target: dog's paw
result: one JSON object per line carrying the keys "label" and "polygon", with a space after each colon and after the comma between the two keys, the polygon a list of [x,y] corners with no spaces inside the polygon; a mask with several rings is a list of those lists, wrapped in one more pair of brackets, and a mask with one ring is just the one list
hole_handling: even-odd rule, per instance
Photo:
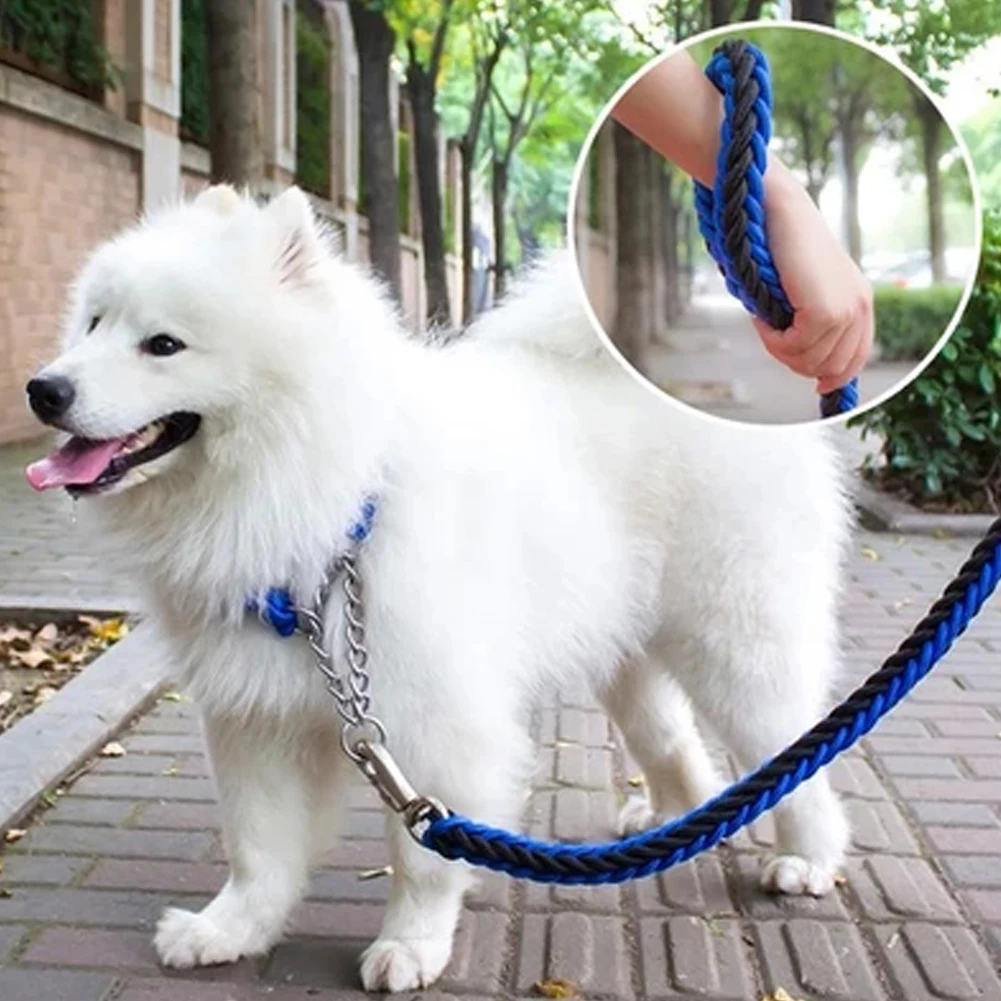
{"label": "dog's paw", "polygon": [[835,872],[832,868],[812,862],[795,855],[780,855],[770,860],[763,869],[760,882],[762,889],[770,893],[793,895],[805,895],[820,897],[830,892],[835,886]]}
{"label": "dog's paw", "polygon": [[159,921],[154,941],[154,946],[163,966],[183,969],[236,962],[245,952],[241,943],[218,927],[211,919],[200,914],[177,908],[168,908]]}
{"label": "dog's paw", "polygon": [[451,941],[430,939],[402,941],[391,939],[378,939],[364,951],[361,962],[361,977],[364,988],[369,991],[381,991],[398,992],[428,987],[438,979],[448,962],[451,951]]}
{"label": "dog's paw", "polygon": [[646,796],[630,796],[618,812],[617,827],[620,836],[629,836],[640,833],[662,822],[662,818],[656,814]]}

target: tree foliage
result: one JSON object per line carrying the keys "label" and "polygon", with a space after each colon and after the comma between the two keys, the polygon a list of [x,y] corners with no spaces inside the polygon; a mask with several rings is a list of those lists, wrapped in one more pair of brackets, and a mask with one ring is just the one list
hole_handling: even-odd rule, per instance
{"label": "tree foliage", "polygon": [[852,425],[880,436],[883,466],[872,473],[882,487],[901,492],[922,505],[1001,512],[1001,409],[997,404],[1001,381],[1001,214],[992,211],[986,215],[984,250],[974,291],[959,326],[934,362],[910,385],[890,401],[852,421]]}

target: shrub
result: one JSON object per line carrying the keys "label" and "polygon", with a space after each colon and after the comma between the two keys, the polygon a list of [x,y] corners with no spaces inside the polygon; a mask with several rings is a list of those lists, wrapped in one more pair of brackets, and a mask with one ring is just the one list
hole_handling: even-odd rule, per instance
{"label": "shrub", "polygon": [[208,94],[208,50],[205,5],[205,0],[182,0],[181,17],[181,104],[180,133],[182,138],[204,146],[208,146],[210,126]]}
{"label": "shrub", "polygon": [[881,350],[881,359],[887,361],[918,361],[923,359],[932,349],[952,319],[962,293],[958,286],[934,286],[924,289],[902,289],[894,287],[876,287],[874,305],[877,341]]}
{"label": "shrub", "polygon": [[296,80],[296,182],[304,188],[324,198],[330,197],[331,96],[330,91],[330,41],[318,7],[313,0],[298,5],[296,21],[296,41],[297,47]]}
{"label": "shrub", "polygon": [[893,399],[849,423],[882,437],[882,467],[868,471],[883,488],[899,491],[923,506],[961,510],[998,511],[1001,498],[1001,274],[1001,212],[989,212],[985,218],[984,247],[974,292],[956,331],[926,371]]}
{"label": "shrub", "polygon": [[23,56],[32,70],[53,71],[58,79],[96,96],[103,87],[115,87],[120,77],[99,40],[98,23],[91,0],[7,0],[0,4],[0,49]]}

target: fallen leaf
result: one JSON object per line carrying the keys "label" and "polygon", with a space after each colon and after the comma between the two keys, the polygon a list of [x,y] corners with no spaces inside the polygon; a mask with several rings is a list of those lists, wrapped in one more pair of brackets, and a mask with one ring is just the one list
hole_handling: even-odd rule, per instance
{"label": "fallen leaf", "polygon": [[0,690],[0,708],[8,704],[13,699],[14,695],[12,691],[4,689],[5,690]]}
{"label": "fallen leaf", "polygon": [[103,757],[116,758],[121,757],[126,755],[126,750],[120,743],[113,741],[105,745],[99,754]]}
{"label": "fallen leaf", "polygon": [[102,642],[109,644],[122,639],[129,631],[128,624],[120,617],[107,620],[94,620],[87,623],[89,630],[94,637]]}
{"label": "fallen leaf", "polygon": [[392,875],[393,869],[391,865],[387,865],[379,868],[359,871],[357,877],[359,881],[365,881]]}
{"label": "fallen leaf", "polygon": [[946,539],[951,538],[952,534],[948,529],[942,528],[938,528],[933,531],[933,536],[937,539]]}
{"label": "fallen leaf", "polygon": [[4,835],[4,839],[7,844],[12,844],[17,842],[26,836],[27,832],[25,829],[10,828]]}
{"label": "fallen leaf", "polygon": [[173,777],[178,775],[178,769],[175,765],[162,770],[161,775],[167,777]]}
{"label": "fallen leaf", "polygon": [[847,877],[842,874],[836,874],[834,877],[834,885],[840,887],[845,886],[849,883]]}
{"label": "fallen leaf", "polygon": [[162,697],[163,700],[176,703],[186,701],[186,697],[179,693],[174,691],[165,693]]}
{"label": "fallen leaf", "polygon": [[644,783],[644,778],[640,775],[631,777],[627,780],[629,786],[634,787],[642,787]]}
{"label": "fallen leaf", "polygon": [[44,664],[52,661],[52,656],[50,652],[38,646],[31,646],[28,650],[24,651],[16,650],[11,650],[11,657],[22,666],[30,668],[37,668]]}
{"label": "fallen leaf", "polygon": [[578,992],[576,986],[569,981],[558,978],[536,981],[533,987],[537,994],[546,998],[559,999],[564,999],[576,997]]}
{"label": "fallen leaf", "polygon": [[26,642],[30,642],[32,635],[30,631],[17,628],[13,626],[9,626],[0,631],[0,643]]}
{"label": "fallen leaf", "polygon": [[57,639],[59,634],[56,624],[50,622],[43,626],[35,635],[35,640],[41,642],[50,643]]}
{"label": "fallen leaf", "polygon": [[35,694],[34,699],[34,704],[36,707],[44,704],[57,694],[57,688],[50,686],[41,686]]}
{"label": "fallen leaf", "polygon": [[863,547],[860,554],[865,558],[872,561],[879,561],[881,558],[878,552],[869,547]]}
{"label": "fallen leaf", "polygon": [[0,899],[9,899],[13,897],[13,892],[10,888],[0,887]]}
{"label": "fallen leaf", "polygon": [[766,995],[761,1001],[799,1001],[797,999],[792,998],[784,988],[778,987],[773,994]]}
{"label": "fallen leaf", "polygon": [[41,799],[44,805],[51,808],[58,802],[59,794],[51,790],[49,790],[42,795]]}

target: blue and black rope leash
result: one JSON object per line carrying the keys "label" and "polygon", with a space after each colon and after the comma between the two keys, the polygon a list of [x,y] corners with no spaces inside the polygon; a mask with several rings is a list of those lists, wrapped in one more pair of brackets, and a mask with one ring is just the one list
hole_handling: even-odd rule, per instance
{"label": "blue and black rope leash", "polygon": [[[882,666],[819,723],[773,759],[687,815],[640,834],[613,842],[575,844],[539,840],[476,822],[414,792],[383,747],[355,744],[354,758],[424,846],[447,859],[458,860],[539,882],[594,884],[619,882],[663,871],[719,844],[772,808],[865,735],[931,671],[970,624],[1001,581],[1001,518],[997,519],[924,618]],[[753,312],[781,330],[790,325],[792,312],[766,245],[761,196],[770,103],[767,67],[760,53],[745,43],[728,42],[718,50],[709,71],[725,95],[724,153],[727,169],[719,171],[715,192],[697,188],[703,231],[730,290]],[[282,636],[296,631],[296,609],[287,591],[273,590],[252,607]],[[847,411],[858,403],[855,383],[823,398],[824,415]],[[358,545],[370,535],[376,508],[374,498],[368,498],[347,536]],[[354,625],[363,640],[363,622],[358,618]]]}
{"label": "blue and black rope leash", "polygon": [[[379,738],[375,744],[346,742],[344,747],[424,846],[442,856],[540,882],[591,884],[619,882],[665,870],[717,845],[772,808],[840,754],[861,739],[917,685],[947,653],[997,587],[1001,574],[1001,517],[991,527],[938,600],[892,656],[841,704],[787,749],[713,799],[683,817],[633,837],[606,843],[573,844],[538,840],[476,822],[425,796],[416,795],[383,745],[386,730],[368,714],[367,679],[362,685],[363,715],[349,724],[352,729],[373,722]],[[289,635],[289,618],[297,615],[287,591],[278,591],[262,604],[253,606],[263,621],[281,635]],[[356,548],[370,535],[377,504],[370,497],[347,535]],[[353,608],[354,652],[364,652],[364,624],[360,591],[355,591]],[[322,657],[323,600],[305,617],[317,626],[315,652]],[[308,633],[300,620],[297,631]]]}
{"label": "blue and black rope leash", "polygon": [[[695,205],[702,236],[725,281],[726,287],[751,313],[781,332],[793,324],[794,310],[783,287],[767,241],[763,183],[771,134],[772,95],[769,66],[763,51],[742,40],[729,40],[717,47],[705,73],[724,97],[724,111],[714,188],[694,182]],[[859,400],[858,379],[854,379],[844,387],[822,395],[820,408],[823,418],[845,413],[857,407]]]}
{"label": "blue and black rope leash", "polygon": [[423,845],[449,859],[457,859],[535,881],[580,884],[620,882],[665,870],[717,845],[773,807],[864,735],[928,674],[967,627],[996,588],[1001,574],[1001,521],[999,517],[931,609],[893,655],[837,708],[778,756],[707,803],[676,820],[633,837],[603,844],[571,844],[538,840],[481,824],[455,813],[433,818],[421,838]]}

